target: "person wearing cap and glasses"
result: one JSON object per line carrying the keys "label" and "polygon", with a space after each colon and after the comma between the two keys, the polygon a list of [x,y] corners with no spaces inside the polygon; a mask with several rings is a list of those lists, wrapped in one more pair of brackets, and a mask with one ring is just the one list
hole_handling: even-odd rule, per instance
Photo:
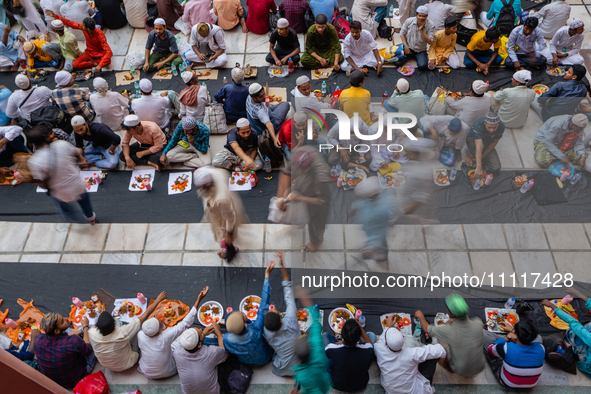
{"label": "person wearing cap and glasses", "polygon": [[198,121],[193,116],[185,116],[177,126],[171,139],[162,153],[160,157],[161,163],[165,166],[169,163],[182,162],[184,166],[195,168],[199,168],[210,165],[212,161],[211,154],[209,147],[209,130],[204,124]]}
{"label": "person wearing cap and glasses", "polygon": [[277,138],[277,134],[283,123],[291,106],[286,102],[282,102],[273,106],[267,107],[265,103],[266,96],[264,88],[259,83],[254,83],[249,86],[249,96],[246,101],[247,117],[252,128],[256,131],[258,135],[262,135],[264,130],[268,130],[275,147],[280,148],[281,145]]}
{"label": "person wearing cap and glasses", "polygon": [[342,45],[342,51],[344,60],[340,68],[345,69],[348,63],[354,70],[362,70],[362,68],[372,68],[376,70],[378,76],[381,76],[383,69],[382,65],[384,60],[378,52],[377,45],[374,38],[368,30],[362,29],[362,23],[355,20],[350,23],[350,32],[345,38]]}
{"label": "person wearing cap and glasses", "polygon": [[212,167],[223,168],[229,170],[233,170],[237,167],[244,171],[258,171],[263,167],[263,163],[258,154],[258,140],[256,131],[252,130],[249,121],[245,118],[241,118],[236,122],[236,127],[228,131],[227,136],[227,142],[223,149],[214,156],[212,163]]}
{"label": "person wearing cap and glasses", "polygon": [[197,299],[185,317],[175,325],[167,328],[163,318],[152,317],[143,322],[141,331],[138,332],[137,338],[141,356],[139,360],[138,371],[149,379],[162,379],[175,375],[177,372],[176,364],[172,354],[171,345],[181,334],[193,324],[198,313],[198,309],[200,304],[209,291],[208,285],[199,294]]}
{"label": "person wearing cap and glasses", "polygon": [[227,124],[234,124],[238,119],[247,117],[246,106],[246,101],[249,96],[248,90],[249,90],[248,86],[243,85],[245,75],[243,70],[239,68],[233,68],[231,74],[233,84],[226,84],[213,96],[217,103],[223,103],[224,110]]}
{"label": "person wearing cap and glasses", "polygon": [[497,113],[489,112],[486,116],[478,119],[474,122],[466,139],[466,147],[464,148],[465,162],[469,167],[475,166],[475,178],[480,177],[483,170],[496,175],[501,169],[501,163],[497,152],[495,148],[502,137],[505,130],[505,126]]}
{"label": "person wearing cap and glasses", "polygon": [[538,69],[545,65],[547,61],[546,57],[542,54],[546,48],[546,42],[541,31],[538,27],[538,19],[534,17],[528,17],[523,25],[518,26],[511,31],[506,45],[508,56],[504,64],[507,68],[519,70],[526,67],[534,67]]}
{"label": "person wearing cap and glasses", "polygon": [[473,377],[482,371],[485,366],[485,358],[482,350],[483,344],[483,322],[479,317],[469,318],[469,308],[463,297],[455,293],[446,296],[445,303],[450,320],[442,325],[430,325],[421,311],[416,311],[414,315],[421,322],[421,329],[442,344],[446,352],[446,358],[442,358],[439,364],[449,371],[464,377]]}
{"label": "person wearing cap and glasses", "polygon": [[587,137],[583,142],[583,131],[587,125],[589,120],[584,114],[577,114],[573,116],[567,115],[555,116],[547,120],[537,132],[534,138],[534,157],[538,165],[543,168],[549,168],[554,162],[559,161],[568,166],[577,165],[582,168],[586,168],[586,154],[585,145],[589,140]]}
{"label": "person wearing cap and glasses", "polygon": [[137,98],[131,102],[131,110],[137,115],[141,121],[147,121],[156,123],[160,129],[164,130],[168,127],[174,111],[171,104],[175,98],[176,93],[171,90],[166,93],[155,95],[152,94],[153,86],[152,82],[146,78],[142,78],[139,82],[139,86],[142,97],[141,98]]}
{"label": "person wearing cap and glasses", "polygon": [[59,55],[64,59],[63,68],[66,71],[71,72],[74,70],[73,61],[83,55],[79,48],[77,39],[68,28],[67,29],[61,20],[54,20],[51,22],[51,26],[57,37],[58,43],[46,43],[41,47],[45,53],[55,58]]}
{"label": "person wearing cap and glasses", "polygon": [[[85,158],[78,164],[82,167],[93,165],[99,168],[108,169],[113,169],[117,167],[119,163],[119,152],[118,147],[122,139],[107,126],[101,123],[92,122],[88,123],[83,117],[77,115],[72,118],[71,123],[75,133],[75,146],[78,148],[80,155]],[[88,141],[91,143],[84,148],[84,141]]]}
{"label": "person wearing cap and glasses", "polygon": [[404,337],[397,327],[397,321],[394,314],[385,318],[386,329],[374,345],[374,351],[380,371],[381,384],[387,394],[396,394],[402,392],[416,394],[433,394],[435,390],[432,385],[433,378],[439,359],[446,357],[445,348],[440,344],[429,344],[424,346],[404,348]]}
{"label": "person wearing cap and glasses", "polygon": [[[584,38],[585,27],[583,21],[575,17],[568,26],[561,27],[552,38],[548,47],[541,54],[546,57],[548,64],[556,66],[560,64],[565,65],[584,64],[584,59],[579,53],[581,49]],[[561,3],[565,4],[565,1],[559,0],[548,6]]]}
{"label": "person wearing cap and glasses", "polygon": [[470,87],[469,94],[462,97],[454,98],[448,96],[446,100],[446,112],[451,114],[457,117],[465,123],[472,126],[476,119],[483,117],[490,111],[492,97],[486,93],[489,87],[489,83],[481,80],[475,80]]}
{"label": "person wearing cap and glasses", "polygon": [[466,140],[470,127],[459,119],[450,115],[426,115],[419,119],[426,136],[436,142],[440,159],[443,164],[449,166],[454,166],[456,162],[461,162],[462,157],[461,150],[465,147]]}
{"label": "person wearing cap and glasses", "polygon": [[536,101],[532,102],[532,107],[545,122],[553,116],[566,115],[572,115],[577,109],[582,100],[588,96],[588,89],[583,80],[587,72],[586,68],[582,65],[577,64],[569,67],[564,75],[564,81],[556,83],[547,91],[538,97]]}
{"label": "person wearing cap and glasses", "polygon": [[44,86],[40,86],[33,88],[29,77],[23,74],[18,74],[15,78],[15,85],[21,90],[15,90],[7,100],[5,112],[7,117],[14,119],[19,118],[19,117],[30,121],[31,112],[32,112],[42,107],[50,105],[50,100],[52,96],[52,91],[48,88]]}
{"label": "person wearing cap and glasses", "polygon": [[180,108],[179,117],[190,116],[201,122],[204,120],[205,107],[210,101],[209,93],[206,85],[200,85],[198,75],[190,71],[181,72],[181,79],[189,86],[182,90],[178,96],[178,99],[180,103]]}
{"label": "person wearing cap and glasses", "polygon": [[43,48],[47,49],[46,45],[50,43],[47,41],[36,40],[32,41],[28,41],[23,44],[23,49],[27,56],[28,69],[34,69],[37,67],[54,67],[60,69],[63,67],[62,56],[58,53],[53,52],[53,56],[45,52]]}
{"label": "person wearing cap and glasses", "polygon": [[[173,358],[174,358],[180,379],[181,390],[185,393],[220,393],[220,386],[218,382],[218,365],[224,362],[228,357],[229,353],[224,349],[223,342],[223,337],[218,323],[214,321],[204,329],[195,327],[191,327],[184,331],[171,345]],[[207,337],[212,334],[215,336],[215,339]]]}
{"label": "person wearing cap and glasses", "polygon": [[328,22],[327,16],[320,14],[316,16],[315,24],[310,27],[306,33],[305,51],[301,58],[301,62],[304,67],[314,70],[325,67],[333,67],[335,71],[340,70],[340,65],[343,60],[341,52],[341,46],[337,32],[334,26]]}
{"label": "person wearing cap and glasses", "polygon": [[[166,137],[156,123],[148,121],[141,121],[137,115],[127,115],[122,126],[125,130],[121,145],[122,151],[119,158],[124,161],[129,169],[135,169],[135,165],[149,165],[154,167],[159,171],[161,170],[160,157],[166,144]],[[138,141],[131,145],[130,144],[132,136]]]}
{"label": "person wearing cap and glasses", "polygon": [[277,28],[271,35],[269,40],[270,44],[270,52],[266,57],[266,62],[279,66],[287,65],[290,58],[293,62],[294,66],[298,66],[300,59],[300,45],[298,37],[295,30],[289,26],[288,20],[284,18],[280,18],[277,23]]}
{"label": "person wearing cap and glasses", "polygon": [[22,49],[22,45],[17,45],[18,49],[14,49],[15,42],[24,43],[25,41],[24,37],[20,36],[16,31],[12,30],[11,26],[6,24],[0,23],[0,67],[12,67],[11,71],[17,71],[19,64],[16,64],[19,56],[23,62],[25,55]]}
{"label": "person wearing cap and glasses", "polygon": [[186,59],[194,63],[203,64],[208,68],[217,68],[222,67],[227,63],[228,59],[226,52],[226,46],[223,29],[219,26],[207,23],[200,23],[192,27],[189,42],[192,48],[191,50],[185,53]]}
{"label": "person wearing cap and glasses", "polygon": [[146,72],[154,70],[160,70],[161,68],[170,66],[171,64],[177,67],[181,64],[182,59],[179,55],[179,51],[174,34],[167,29],[165,21],[161,18],[157,18],[154,22],[154,30],[151,31],[148,36],[145,48],[145,63],[142,69]]}
{"label": "person wearing cap and glasses", "polygon": [[489,93],[493,96],[492,105],[493,111],[498,112],[500,118],[507,128],[522,128],[527,122],[530,105],[533,101],[536,95],[534,90],[527,87],[527,83],[532,79],[532,75],[530,71],[526,70],[520,70],[513,74],[512,81],[512,87],[499,90],[499,91]]}
{"label": "person wearing cap and glasses", "polygon": [[434,24],[428,19],[429,9],[425,6],[419,6],[416,11],[416,16],[407,19],[401,27],[400,34],[402,42],[405,46],[404,52],[407,56],[393,63],[400,68],[412,57],[416,58],[418,70],[425,70],[428,68],[429,58],[427,51],[427,46],[433,42],[435,30]]}

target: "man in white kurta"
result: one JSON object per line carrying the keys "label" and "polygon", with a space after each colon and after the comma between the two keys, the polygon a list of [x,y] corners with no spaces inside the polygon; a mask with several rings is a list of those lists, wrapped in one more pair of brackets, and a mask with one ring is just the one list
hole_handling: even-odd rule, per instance
{"label": "man in white kurta", "polygon": [[370,32],[364,29],[360,29],[360,21],[353,21],[350,25],[350,32],[346,37],[342,45],[342,51],[344,60],[340,67],[346,70],[347,63],[355,70],[360,70],[365,66],[377,69],[379,75],[383,72],[382,66],[384,59],[379,55],[376,43]]}
{"label": "man in white kurta", "polygon": [[549,45],[542,53],[546,58],[549,65],[556,65],[560,64],[565,65],[584,64],[584,59],[579,53],[581,49],[584,37],[584,23],[579,19],[575,18],[571,22],[569,26],[564,26],[558,30],[552,39]]}
{"label": "man in white kurta", "polygon": [[[432,360],[431,363],[436,363],[439,358],[446,356],[446,352],[443,346],[440,344],[415,347],[403,348],[404,338],[401,332],[396,328],[392,327],[395,318],[391,317],[386,319],[386,329],[379,339],[374,345],[374,351],[380,371],[381,383],[384,389],[387,394],[401,393],[418,394],[431,394],[435,392],[428,379],[419,372],[419,364]],[[432,368],[433,373],[436,368]]]}
{"label": "man in white kurta", "polygon": [[492,103],[493,112],[497,112],[501,120],[507,128],[520,128],[526,125],[530,105],[533,101],[535,97],[535,91],[526,86],[528,82],[532,79],[532,73],[528,70],[521,70],[513,74],[512,83],[512,87],[503,89],[494,93]]}
{"label": "man in white kurta", "polygon": [[226,52],[226,44],[224,38],[224,33],[221,27],[207,23],[199,23],[191,28],[190,43],[192,49],[184,55],[189,61],[197,63],[203,63],[206,58],[207,53],[202,52],[214,52],[205,64],[206,68],[217,68],[222,67],[226,64],[228,60]]}
{"label": "man in white kurta", "polygon": [[[87,1],[68,0],[67,2],[60,7],[60,11],[59,15],[68,20],[78,23],[82,23],[84,19],[89,17],[92,18],[95,13],[94,11]],[[75,29],[71,29],[71,31],[75,36],[78,41],[85,41],[85,37],[82,30]]]}
{"label": "man in white kurta", "polygon": [[369,31],[374,38],[377,37],[377,28],[379,23],[375,21],[376,13],[374,10],[378,7],[387,6],[389,2],[386,0],[354,0],[353,5],[351,9],[351,15],[353,20],[361,22],[363,29]]}
{"label": "man in white kurta", "polygon": [[538,28],[542,31],[544,38],[551,39],[561,27],[564,27],[570,15],[571,7],[565,0],[557,0],[545,6],[537,13],[533,15],[540,20]]}
{"label": "man in white kurta", "polygon": [[433,1],[424,5],[429,9],[428,18],[435,26],[435,32],[444,29],[445,20],[449,17],[455,16],[455,6],[450,4],[446,4],[439,0],[431,0]]}
{"label": "man in white kurta", "polygon": [[301,76],[296,79],[296,87],[290,92],[294,98],[295,108],[296,113],[308,109],[316,111],[320,113],[322,109],[330,109],[332,98],[328,95],[321,102],[312,92],[310,79],[306,76]]}

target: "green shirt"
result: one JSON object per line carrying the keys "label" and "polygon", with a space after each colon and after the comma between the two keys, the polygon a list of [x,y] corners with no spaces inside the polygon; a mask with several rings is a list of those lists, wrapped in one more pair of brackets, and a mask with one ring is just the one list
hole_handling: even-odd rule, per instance
{"label": "green shirt", "polygon": [[78,46],[78,42],[75,36],[71,33],[67,27],[64,27],[64,36],[56,35],[60,46],[62,56],[66,59],[75,59],[83,55]]}
{"label": "green shirt", "polygon": [[321,36],[316,30],[316,25],[312,25],[308,30],[306,40],[306,52],[310,54],[316,52],[320,57],[325,57],[331,54],[334,55],[341,52],[341,45],[339,41],[338,34],[333,25],[328,24],[323,34]]}
{"label": "green shirt", "polygon": [[325,394],[331,390],[331,378],[328,372],[328,360],[325,353],[323,337],[321,333],[322,326],[319,320],[319,311],[312,306],[307,308],[308,312],[312,318],[313,322],[308,333],[309,346],[310,350],[309,358],[307,362],[294,366],[295,375],[294,376],[299,392],[303,394]]}
{"label": "green shirt", "polygon": [[[403,94],[399,93],[396,89],[388,100],[388,105],[398,109],[398,112],[414,114],[418,122],[429,110],[427,101],[422,91],[420,90],[413,90]],[[398,121],[402,124],[411,123],[410,119],[406,118],[399,118]]]}

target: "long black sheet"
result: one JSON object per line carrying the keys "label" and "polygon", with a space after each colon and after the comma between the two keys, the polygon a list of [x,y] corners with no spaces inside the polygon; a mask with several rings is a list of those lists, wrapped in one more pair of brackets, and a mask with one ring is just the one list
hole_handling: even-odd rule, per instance
{"label": "long black sheet", "polygon": [[[70,299],[75,296],[85,300],[102,289],[116,298],[132,297],[139,291],[147,297],[155,298],[161,290],[167,290],[169,299],[178,299],[189,305],[193,304],[202,288],[209,286],[210,290],[206,300],[216,300],[225,307],[232,306],[236,311],[241,300],[247,295],[260,295],[264,277],[264,268],[205,267],[174,267],[65,264],[41,264],[3,263],[0,281],[0,299],[4,299],[1,310],[10,309],[9,317],[16,318],[22,309],[16,302],[19,297],[27,301],[34,300],[34,305],[44,313],[52,311],[68,315],[70,308]],[[336,307],[344,307],[345,303],[353,304],[367,316],[367,330],[382,333],[378,316],[384,313],[395,312],[413,313],[420,308],[431,322],[437,312],[445,312],[444,299],[419,297],[409,298],[315,298],[312,293],[313,300],[325,311],[324,330],[330,331],[327,321],[329,312]],[[484,307],[502,307],[506,299],[498,298],[498,293],[481,291],[478,298],[466,298],[471,310],[470,315],[485,319]],[[538,328],[543,335],[560,332],[549,325],[549,320],[539,305],[539,299],[526,299],[535,309],[531,317],[537,322]],[[274,271],[271,276],[271,302],[281,311],[285,310],[280,274]],[[583,324],[591,321],[591,316],[579,299],[572,302]],[[585,294],[591,294],[591,287],[587,285],[576,285]]]}

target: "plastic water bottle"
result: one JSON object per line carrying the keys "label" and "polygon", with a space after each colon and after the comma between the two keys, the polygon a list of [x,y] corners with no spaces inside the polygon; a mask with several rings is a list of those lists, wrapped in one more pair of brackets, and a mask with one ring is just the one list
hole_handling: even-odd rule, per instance
{"label": "plastic water bottle", "polygon": [[227,85],[228,82],[226,77],[224,76],[223,82],[225,84],[223,85]]}
{"label": "plastic water bottle", "polygon": [[565,182],[569,175],[569,171],[567,171],[566,169],[562,171],[560,178],[561,182]]}
{"label": "plastic water bottle", "polygon": [[389,96],[388,95],[387,91],[385,91],[382,96],[382,106],[383,106],[385,101],[387,101]]}
{"label": "plastic water bottle", "polygon": [[457,175],[457,170],[454,166],[454,169],[453,167],[450,173],[450,176],[449,177],[450,181],[454,181]]}
{"label": "plastic water bottle", "polygon": [[77,297],[72,297],[72,303],[78,308],[82,308],[84,305],[81,300]]}
{"label": "plastic water bottle", "polygon": [[265,157],[264,166],[264,168],[267,173],[271,172],[271,163],[269,158],[267,157]]}
{"label": "plastic water bottle", "polygon": [[134,86],[136,93],[136,94],[139,98],[140,94],[139,83],[136,81],[134,82]]}
{"label": "plastic water bottle", "polygon": [[509,298],[505,304],[504,307],[504,309],[512,309],[515,303],[515,298]]}
{"label": "plastic water bottle", "polygon": [[339,162],[336,167],[337,176],[340,176],[342,172],[341,166]]}
{"label": "plastic water bottle", "polygon": [[146,304],[147,302],[147,300],[145,296],[141,293],[137,293],[137,298],[140,302],[142,304]]}
{"label": "plastic water bottle", "polygon": [[528,191],[532,189],[534,184],[534,179],[531,179],[530,181],[530,185],[527,190],[528,190]]}
{"label": "plastic water bottle", "polygon": [[290,74],[294,72],[294,66],[292,58],[289,58],[288,63],[288,69]]}
{"label": "plastic water bottle", "polygon": [[184,61],[184,62],[186,66],[187,67],[191,66],[192,62],[187,59],[186,55],[188,51],[184,52],[181,56]]}
{"label": "plastic water bottle", "polygon": [[343,183],[342,177],[340,174],[337,179],[337,186],[338,188],[342,187],[342,181]]}
{"label": "plastic water bottle", "polygon": [[364,327],[365,327],[366,321],[365,315],[364,317],[362,314],[358,320],[361,326]]}
{"label": "plastic water bottle", "polygon": [[326,81],[324,81],[323,80],[321,89],[322,95],[325,95],[327,91],[327,88]]}
{"label": "plastic water bottle", "polygon": [[579,172],[570,180],[570,183],[574,185],[575,184],[581,179],[583,173]]}
{"label": "plastic water bottle", "polygon": [[493,175],[491,174],[489,174],[485,179],[485,184],[486,186],[490,185],[493,179]]}
{"label": "plastic water bottle", "polygon": [[175,65],[173,63],[171,67],[171,68],[173,76],[178,76],[178,71]]}
{"label": "plastic water bottle", "polygon": [[394,5],[391,5],[389,11],[389,16],[391,19],[394,15]]}
{"label": "plastic water bottle", "polygon": [[521,194],[522,193],[526,193],[530,186],[530,182],[529,180],[525,183],[524,183],[520,189]]}
{"label": "plastic water bottle", "polygon": [[482,183],[482,179],[480,178],[474,183],[473,187],[475,191],[479,190],[480,186],[481,188]]}
{"label": "plastic water bottle", "polygon": [[179,71],[181,74],[187,70],[187,66],[185,62],[183,60],[179,66]]}
{"label": "plastic water bottle", "polygon": [[351,73],[351,67],[349,63],[347,63],[346,70],[346,76],[349,77]]}
{"label": "plastic water bottle", "polygon": [[330,172],[331,181],[336,181],[337,176],[337,172],[335,166],[332,166],[332,168]]}
{"label": "plastic water bottle", "polygon": [[420,338],[421,334],[421,330],[420,325],[417,325],[413,334],[413,337],[418,338],[416,339]]}
{"label": "plastic water bottle", "polygon": [[135,78],[136,74],[136,70],[130,62],[130,72]]}

